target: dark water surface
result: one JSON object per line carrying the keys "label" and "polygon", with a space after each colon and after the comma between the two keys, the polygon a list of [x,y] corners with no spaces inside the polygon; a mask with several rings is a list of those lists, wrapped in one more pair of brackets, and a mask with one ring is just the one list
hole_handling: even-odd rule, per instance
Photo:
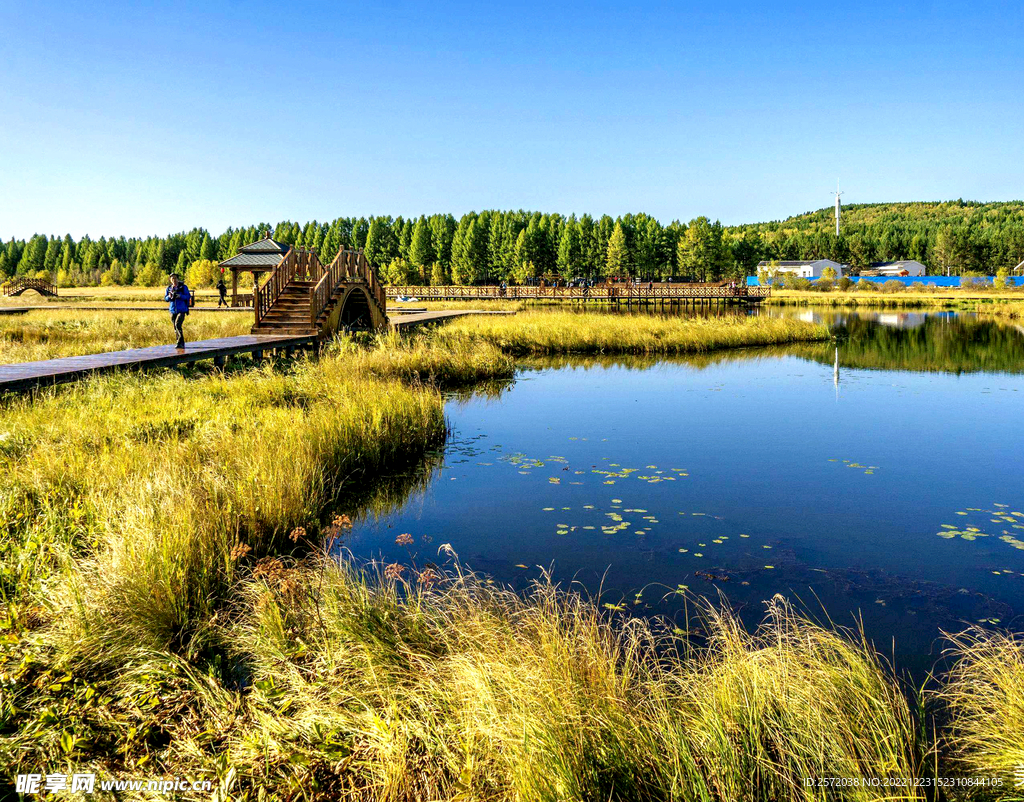
{"label": "dark water surface", "polygon": [[[804,309],[782,313],[828,320],[838,334],[838,371],[835,344],[728,352],[697,360],[584,359],[525,364],[512,387],[448,402],[453,435],[425,482],[390,514],[359,521],[346,545],[358,558],[422,565],[450,561],[437,548],[449,543],[464,565],[521,588],[550,566],[557,581],[578,580],[605,603],[647,614],[681,615],[680,584],[692,593],[727,598],[751,624],[761,619],[763,601],[777,592],[801,601],[806,610],[849,626],[859,615],[869,636],[904,667],[925,667],[940,649],[939,629],[960,629],[969,622],[1018,627],[1024,607],[1024,447],[1020,419],[1024,396],[1024,333],[1014,327],[946,314],[837,314]],[[394,542],[403,532],[413,536],[412,546]]]}

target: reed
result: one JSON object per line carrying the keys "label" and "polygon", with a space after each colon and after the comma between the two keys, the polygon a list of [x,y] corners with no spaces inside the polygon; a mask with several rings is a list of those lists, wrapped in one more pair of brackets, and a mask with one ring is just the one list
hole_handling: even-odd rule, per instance
{"label": "reed", "polygon": [[769,345],[799,341],[825,340],[830,337],[827,327],[792,320],[764,317],[659,317],[651,315],[617,315],[557,310],[553,311],[525,311],[509,317],[495,316],[458,318],[431,333],[431,340],[436,346],[453,347],[461,343],[487,342],[509,353],[519,355],[543,353],[664,353],[669,354],[700,353],[717,349]]}
{"label": "reed", "polygon": [[[920,777],[918,735],[908,705],[887,668],[858,635],[819,628],[776,598],[760,631],[747,634],[730,612],[703,607],[700,615],[710,643],[695,647],[643,620],[610,618],[586,599],[540,580],[525,595],[499,588],[454,566],[451,573],[313,561],[298,565],[275,558],[249,563],[250,578],[240,586],[237,617],[223,624],[233,660],[248,672],[242,693],[174,656],[128,643],[116,650],[126,669],[104,680],[102,691],[117,701],[157,697],[153,710],[141,717],[126,703],[111,705],[87,733],[88,744],[109,739],[129,764],[147,754],[160,771],[217,777],[235,798],[283,798],[298,791],[307,799],[665,800],[739,800],[924,799],[918,789],[822,788],[804,785],[804,777]],[[45,753],[58,747],[22,736],[19,747]],[[85,742],[79,760],[91,759]]]}
{"label": "reed", "polygon": [[[0,315],[0,363],[24,362],[160,345],[173,344],[175,336],[168,313],[151,311],[32,310],[24,313]],[[248,333],[252,325],[252,314],[200,312],[189,316],[185,325],[186,337],[191,340],[225,337]]]}
{"label": "reed", "polygon": [[1024,741],[1020,738],[1024,728],[1024,639],[1017,635],[973,629],[952,636],[951,657],[956,661],[944,684],[934,694],[945,706],[951,719],[945,738],[946,753],[952,768],[968,776],[1002,779],[1005,799],[1022,799],[1024,795],[1020,782],[1024,764]]}

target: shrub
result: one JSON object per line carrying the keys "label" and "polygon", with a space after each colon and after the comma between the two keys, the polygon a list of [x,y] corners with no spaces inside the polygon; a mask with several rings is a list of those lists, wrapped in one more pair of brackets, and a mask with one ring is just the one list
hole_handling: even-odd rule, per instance
{"label": "shrub", "polygon": [[881,291],[885,293],[892,293],[905,291],[906,287],[903,282],[894,279],[890,279],[882,284]]}
{"label": "shrub", "polygon": [[812,284],[814,289],[820,292],[832,292],[835,288],[836,285],[834,281],[822,277]]}
{"label": "shrub", "polygon": [[862,277],[857,283],[857,291],[874,292],[878,290],[876,283]]}
{"label": "shrub", "polygon": [[960,287],[963,289],[976,290],[988,289],[991,285],[981,275],[970,275],[966,274],[961,277]]}
{"label": "shrub", "polygon": [[382,277],[385,283],[393,285],[412,285],[419,284],[421,279],[419,272],[416,267],[405,259],[400,258],[396,258],[382,269]]}
{"label": "shrub", "polygon": [[854,287],[855,283],[851,278],[844,276],[840,278],[837,285],[839,290],[844,292],[849,290]]}
{"label": "shrub", "polygon": [[210,260],[203,259],[192,262],[185,272],[185,281],[187,285],[194,288],[205,287],[214,287],[221,273],[218,264]]}
{"label": "shrub", "polygon": [[167,274],[162,271],[156,263],[149,262],[139,270],[136,275],[134,283],[138,286],[158,286],[164,283],[168,280]]}
{"label": "shrub", "polygon": [[432,266],[430,278],[430,284],[434,286],[441,286],[450,284],[451,282],[442,264],[436,261]]}

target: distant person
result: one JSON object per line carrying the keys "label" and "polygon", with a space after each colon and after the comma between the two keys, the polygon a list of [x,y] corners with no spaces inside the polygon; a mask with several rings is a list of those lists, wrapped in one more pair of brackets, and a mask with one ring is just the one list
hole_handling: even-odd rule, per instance
{"label": "distant person", "polygon": [[169,309],[173,326],[177,335],[176,348],[184,350],[185,346],[183,327],[185,318],[189,313],[191,297],[191,292],[177,274],[172,273],[170,277],[170,284],[165,291],[165,301],[169,302]]}
{"label": "distant person", "polygon": [[223,276],[221,276],[216,286],[216,288],[219,294],[218,307],[219,309],[223,304],[224,308],[229,306],[226,295],[227,289]]}

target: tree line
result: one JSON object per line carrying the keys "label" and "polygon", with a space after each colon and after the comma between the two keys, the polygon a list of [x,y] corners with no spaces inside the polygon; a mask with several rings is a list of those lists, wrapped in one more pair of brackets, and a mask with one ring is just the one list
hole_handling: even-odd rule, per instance
{"label": "tree line", "polygon": [[728,227],[704,217],[664,225],[646,213],[593,217],[532,212],[487,210],[463,215],[439,214],[410,218],[383,216],[338,218],[330,222],[261,224],[229,229],[217,236],[202,228],[163,237],[78,239],[37,234],[27,240],[0,241],[0,279],[16,276],[46,277],[63,286],[116,285],[158,286],[174,270],[201,287],[217,280],[217,263],[236,254],[240,246],[261,238],[268,229],[282,243],[317,251],[323,261],[329,261],[340,248],[361,248],[386,282],[400,284],[526,283],[540,278],[601,280],[610,277],[699,282],[732,279],[754,274],[759,261],[828,258],[861,270],[877,260],[918,259],[933,273],[967,274],[1011,267],[1024,259],[1024,203],[976,204],[958,201],[944,204],[874,204],[845,207],[842,233],[836,237],[830,208],[781,221]]}

